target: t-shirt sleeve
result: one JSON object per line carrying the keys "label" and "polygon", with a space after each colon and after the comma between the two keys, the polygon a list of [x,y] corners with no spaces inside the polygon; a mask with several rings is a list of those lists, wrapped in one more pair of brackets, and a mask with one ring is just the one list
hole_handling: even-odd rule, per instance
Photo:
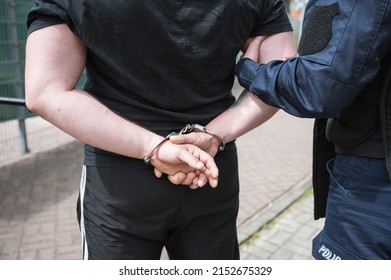
{"label": "t-shirt sleeve", "polygon": [[260,9],[260,16],[252,33],[251,36],[262,36],[274,34],[293,30],[287,13],[286,8],[284,1],[280,0],[258,0]]}
{"label": "t-shirt sleeve", "polygon": [[66,23],[74,32],[74,25],[71,19],[65,10],[68,1],[64,0],[60,1],[52,0],[33,0],[33,6],[27,16],[27,20],[26,22],[29,34],[36,30],[53,25],[57,24]]}

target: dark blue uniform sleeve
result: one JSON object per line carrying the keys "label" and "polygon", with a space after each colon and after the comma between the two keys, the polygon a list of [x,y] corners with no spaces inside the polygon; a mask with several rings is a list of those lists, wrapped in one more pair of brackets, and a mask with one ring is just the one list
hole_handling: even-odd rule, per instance
{"label": "dark blue uniform sleeve", "polygon": [[348,1],[335,1],[330,0],[314,1],[310,0],[306,9],[303,32],[298,52],[299,56],[283,61],[273,61],[267,64],[259,64],[249,59],[241,59],[235,67],[235,73],[241,85],[251,91],[267,104],[280,108],[288,113],[299,117],[316,118],[322,118],[337,117],[346,106],[351,103],[364,87],[376,77],[380,67],[380,63],[391,51],[391,0],[363,1],[358,0]]}

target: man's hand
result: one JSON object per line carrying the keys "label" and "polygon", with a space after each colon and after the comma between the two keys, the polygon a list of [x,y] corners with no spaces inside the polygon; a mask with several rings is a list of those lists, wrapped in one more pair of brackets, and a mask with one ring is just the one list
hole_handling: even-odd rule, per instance
{"label": "man's hand", "polygon": [[206,133],[196,133],[192,132],[194,133],[175,135],[170,137],[170,141],[175,144],[191,144],[196,146],[206,152],[213,157],[215,156],[218,150],[220,144],[217,140],[217,139]]}
{"label": "man's hand", "polygon": [[159,147],[151,159],[151,163],[155,168],[155,175],[160,178],[164,172],[167,174],[170,181],[175,184],[179,184],[188,185],[192,188],[202,187],[208,182],[212,187],[216,187],[218,182],[218,169],[214,161],[213,157],[206,152],[193,145],[187,144],[174,144],[168,141],[167,141]]}
{"label": "man's hand", "polygon": [[[175,144],[179,145],[184,144],[191,144],[196,146],[206,152],[211,156],[215,156],[218,150],[220,144],[216,138],[206,133],[194,133],[175,135],[170,137],[170,141]],[[201,187],[206,184],[207,180],[208,180],[204,174],[200,172],[189,172],[187,173],[183,171],[168,175],[168,178],[172,183],[177,184],[188,185],[190,188],[195,189]],[[155,176],[160,177],[163,173],[155,168]]]}

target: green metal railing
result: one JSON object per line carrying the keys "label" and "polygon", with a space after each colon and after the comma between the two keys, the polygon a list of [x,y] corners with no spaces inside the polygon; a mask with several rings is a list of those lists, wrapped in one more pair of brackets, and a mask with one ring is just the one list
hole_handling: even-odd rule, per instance
{"label": "green metal railing", "polygon": [[[26,16],[32,5],[32,0],[0,0],[0,97],[19,98],[24,98],[24,72],[25,50],[25,43],[27,34],[26,21]],[[24,107],[3,106],[0,110],[0,121],[16,118],[26,117],[29,113]]]}
{"label": "green metal railing", "polygon": [[[25,21],[26,15],[31,6],[32,2],[25,0],[18,0],[17,2],[13,0],[2,0],[0,3],[0,96],[4,98],[13,98],[24,99],[24,59],[26,31],[26,26]],[[30,114],[24,106],[11,106],[10,105],[1,106],[0,111],[0,122],[11,119],[17,119],[20,133],[20,147],[21,153],[27,153],[28,149],[25,122],[25,118]]]}
{"label": "green metal railing", "polygon": [[[18,123],[19,145],[20,155],[29,152],[28,141],[28,136],[26,132],[26,119],[34,116],[25,106],[24,67],[25,69],[25,47],[27,35],[27,28],[26,23],[27,15],[32,6],[32,0],[0,0],[0,128],[7,126],[8,123]],[[5,149],[9,142],[14,138],[14,134],[5,129],[1,129],[0,140],[0,147]],[[82,87],[86,78],[84,73],[77,87]],[[5,153],[1,148],[0,152]],[[16,139],[11,141],[17,141]]]}

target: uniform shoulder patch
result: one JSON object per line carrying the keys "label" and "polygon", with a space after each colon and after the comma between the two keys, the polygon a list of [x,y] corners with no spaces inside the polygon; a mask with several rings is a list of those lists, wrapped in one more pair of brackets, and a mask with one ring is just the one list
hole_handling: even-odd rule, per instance
{"label": "uniform shoulder patch", "polygon": [[315,7],[307,20],[302,33],[298,50],[299,55],[307,55],[316,53],[320,51],[326,47],[330,40],[332,36],[332,23],[335,16],[339,14],[339,7],[338,2],[334,4],[329,6],[319,6]]}

